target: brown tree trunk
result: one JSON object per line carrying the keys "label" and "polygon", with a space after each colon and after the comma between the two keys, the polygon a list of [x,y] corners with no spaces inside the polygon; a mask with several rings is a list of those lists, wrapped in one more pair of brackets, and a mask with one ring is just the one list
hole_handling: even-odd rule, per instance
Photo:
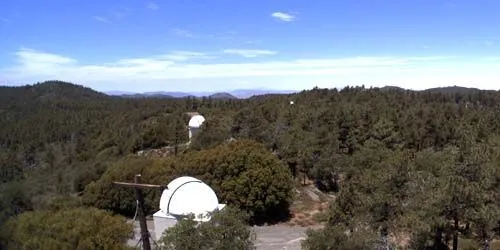
{"label": "brown tree trunk", "polygon": [[455,216],[454,220],[454,224],[453,239],[453,245],[452,249],[454,250],[458,250],[458,239],[459,225],[459,221],[457,217]]}
{"label": "brown tree trunk", "polygon": [[297,163],[293,162],[289,162],[288,165],[289,168],[291,172],[293,177],[296,178],[297,178]]}
{"label": "brown tree trunk", "polygon": [[384,228],[382,228],[381,232],[382,248],[384,250],[388,250],[390,249],[389,242],[389,235],[388,230],[385,226]]}
{"label": "brown tree trunk", "polygon": [[491,242],[491,237],[489,233],[491,233],[484,227],[480,227],[479,230],[478,235],[480,239],[481,245],[481,250],[490,250],[491,248],[490,244]]}
{"label": "brown tree trunk", "polygon": [[437,226],[435,229],[435,231],[433,249],[440,250],[447,250],[449,249],[447,244],[443,241],[443,229],[441,226]]}
{"label": "brown tree trunk", "polygon": [[483,239],[481,247],[482,250],[488,250],[492,249],[490,247],[490,239],[486,239],[488,238],[484,239]]}

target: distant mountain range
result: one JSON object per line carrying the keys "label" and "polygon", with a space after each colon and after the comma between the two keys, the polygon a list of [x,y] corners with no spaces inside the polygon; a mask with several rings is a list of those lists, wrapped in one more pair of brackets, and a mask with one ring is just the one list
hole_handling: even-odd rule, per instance
{"label": "distant mountain range", "polygon": [[[29,90],[31,100],[32,99],[48,100],[55,99],[96,99],[108,96],[115,96],[129,98],[137,98],[152,97],[167,98],[202,97],[210,97],[214,99],[244,99],[254,96],[298,93],[303,91],[285,90],[247,89],[234,90],[229,92],[166,92],[162,91],[139,93],[120,91],[100,92],[84,86],[60,81],[46,81],[46,82],[16,87],[0,86],[0,92],[9,93],[10,98],[14,98],[21,92]],[[380,88],[374,88],[382,91],[423,92],[450,94],[460,94],[460,95],[477,93],[481,91],[488,92],[500,92],[495,90],[482,90],[477,88],[473,88],[457,86],[440,87],[417,91],[413,90],[409,90],[396,86],[385,86]],[[5,100],[0,99],[0,103]]]}
{"label": "distant mountain range", "polygon": [[[299,92],[301,91],[287,90],[276,90],[254,89],[242,89],[238,90],[234,90],[229,92],[168,92],[162,91],[138,93],[131,92],[115,91],[105,92],[105,94],[112,96],[118,96],[132,98],[154,97],[169,98],[201,97],[210,97],[214,99],[245,99],[253,96],[257,96],[269,94],[290,94]],[[456,86],[450,86],[448,87],[442,87],[426,89],[420,91],[428,91],[434,93],[441,93],[446,94],[455,93],[464,94],[479,91],[481,89]],[[378,89],[385,91],[393,90],[398,91],[406,91],[408,90],[397,86],[385,86]]]}
{"label": "distant mountain range", "polygon": [[242,99],[249,98],[253,96],[263,95],[270,94],[289,94],[294,93],[299,91],[291,90],[276,90],[254,89],[241,89],[228,92],[169,92],[161,91],[138,93],[122,91],[115,91],[105,92],[105,94],[112,96],[119,96],[133,98],[151,97],[174,98],[197,97],[210,97],[214,99]]}

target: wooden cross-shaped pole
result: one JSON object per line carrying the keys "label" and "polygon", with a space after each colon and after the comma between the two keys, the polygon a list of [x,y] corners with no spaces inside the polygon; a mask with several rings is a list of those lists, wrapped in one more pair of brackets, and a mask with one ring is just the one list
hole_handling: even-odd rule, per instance
{"label": "wooden cross-shaped pole", "polygon": [[114,184],[122,186],[131,187],[135,188],[135,194],[137,202],[137,213],[140,225],[141,233],[141,237],[140,241],[142,241],[143,250],[151,250],[151,246],[149,240],[150,235],[148,231],[147,226],[144,209],[144,197],[142,192],[142,188],[156,188],[165,189],[168,187],[163,185],[145,184],[140,184],[140,179],[141,175],[137,174],[134,179],[134,183],[120,182],[113,182]]}

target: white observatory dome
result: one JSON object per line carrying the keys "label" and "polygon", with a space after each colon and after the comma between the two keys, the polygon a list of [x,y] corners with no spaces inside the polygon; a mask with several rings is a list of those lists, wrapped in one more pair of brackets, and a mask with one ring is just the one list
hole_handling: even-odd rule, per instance
{"label": "white observatory dome", "polygon": [[160,203],[160,210],[166,214],[170,214],[176,216],[185,216],[193,213],[196,216],[206,216],[208,212],[213,212],[219,208],[219,204],[218,199],[214,191],[206,184],[196,178],[184,176],[175,179],[167,185],[168,189],[164,190],[161,196]]}
{"label": "white observatory dome", "polygon": [[203,116],[199,115],[195,115],[189,120],[189,124],[188,126],[193,128],[197,128],[201,127],[201,126],[205,120],[205,118]]}

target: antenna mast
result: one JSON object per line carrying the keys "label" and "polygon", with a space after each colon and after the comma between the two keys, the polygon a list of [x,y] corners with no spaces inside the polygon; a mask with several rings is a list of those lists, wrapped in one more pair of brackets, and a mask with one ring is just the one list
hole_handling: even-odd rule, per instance
{"label": "antenna mast", "polygon": [[151,247],[149,239],[150,238],[150,234],[147,228],[147,224],[144,209],[144,197],[142,191],[143,188],[156,188],[165,189],[168,187],[163,185],[145,184],[140,184],[140,179],[141,175],[137,174],[134,178],[134,183],[120,182],[112,182],[117,185],[128,187],[133,187],[135,190],[135,195],[137,202],[137,213],[139,221],[141,232],[141,237],[139,242],[142,242],[142,246],[143,250],[151,250]]}

